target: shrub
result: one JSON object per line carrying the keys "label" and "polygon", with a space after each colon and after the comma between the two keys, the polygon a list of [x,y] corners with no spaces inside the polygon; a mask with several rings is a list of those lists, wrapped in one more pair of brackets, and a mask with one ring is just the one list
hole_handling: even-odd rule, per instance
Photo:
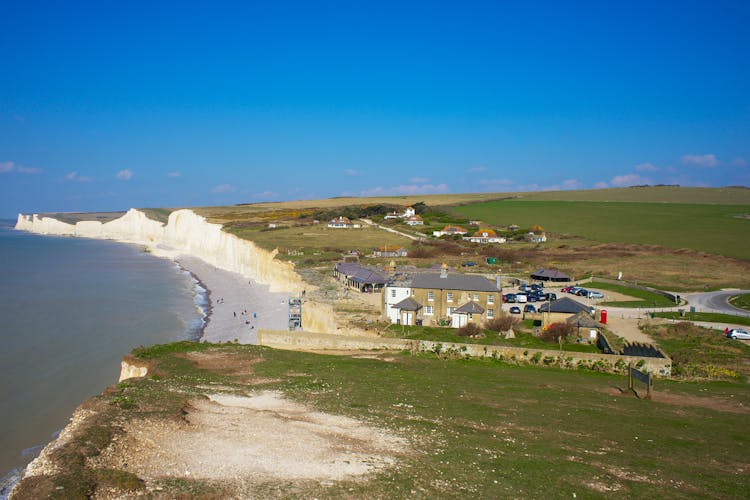
{"label": "shrub", "polygon": [[541,333],[540,338],[545,341],[550,342],[559,342],[560,337],[564,341],[575,332],[575,326],[566,322],[552,323],[548,328]]}
{"label": "shrub", "polygon": [[471,337],[480,335],[482,333],[482,329],[475,323],[469,323],[462,327],[457,330],[457,335],[463,337]]}
{"label": "shrub", "polygon": [[512,328],[517,327],[520,322],[520,319],[512,315],[503,313],[497,317],[487,321],[485,324],[485,329],[490,330],[496,332],[505,332]]}

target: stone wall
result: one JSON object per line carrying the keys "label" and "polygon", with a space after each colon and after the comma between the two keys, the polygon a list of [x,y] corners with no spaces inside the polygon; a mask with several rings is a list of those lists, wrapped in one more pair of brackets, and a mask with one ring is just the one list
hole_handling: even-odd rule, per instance
{"label": "stone wall", "polygon": [[552,350],[529,349],[514,347],[453,343],[441,343],[432,341],[337,335],[320,333],[259,330],[257,344],[275,348],[295,350],[346,350],[350,349],[391,350],[403,350],[415,352],[451,353],[474,357],[491,357],[521,363],[560,365],[571,368],[584,367],[605,371],[617,371],[617,365],[624,367],[631,363],[638,366],[642,370],[658,376],[670,376],[672,361],[668,358],[653,358],[633,356],[610,355]]}

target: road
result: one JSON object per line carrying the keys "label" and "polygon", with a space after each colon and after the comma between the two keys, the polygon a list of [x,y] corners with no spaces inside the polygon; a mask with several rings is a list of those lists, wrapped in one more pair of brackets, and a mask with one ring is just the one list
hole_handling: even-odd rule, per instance
{"label": "road", "polygon": [[359,220],[371,226],[379,228],[392,233],[400,235],[415,241],[423,241],[427,238],[424,237],[416,236],[403,232],[384,226],[375,223],[369,219],[363,218]]}
{"label": "road", "polygon": [[696,311],[703,312],[713,312],[733,315],[750,317],[750,312],[733,306],[729,304],[728,299],[734,296],[742,294],[750,294],[750,290],[732,290],[730,291],[725,290],[720,291],[682,295],[688,301],[688,305],[696,308]]}

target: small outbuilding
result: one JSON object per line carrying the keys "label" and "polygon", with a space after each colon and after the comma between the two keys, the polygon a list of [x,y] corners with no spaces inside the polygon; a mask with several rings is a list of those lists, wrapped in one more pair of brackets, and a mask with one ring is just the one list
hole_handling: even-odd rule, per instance
{"label": "small outbuilding", "polygon": [[542,281],[563,282],[568,282],[572,280],[572,278],[566,274],[560,271],[551,269],[540,269],[530,275],[531,279],[536,280]]}

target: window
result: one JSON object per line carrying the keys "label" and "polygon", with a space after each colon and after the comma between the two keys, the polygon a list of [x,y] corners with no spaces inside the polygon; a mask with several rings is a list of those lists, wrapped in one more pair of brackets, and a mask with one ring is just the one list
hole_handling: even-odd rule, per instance
{"label": "window", "polygon": [[478,293],[474,293],[473,296],[473,300],[475,301],[479,301],[479,295]]}
{"label": "window", "polygon": [[448,316],[452,315],[453,311],[454,308],[452,307],[448,307],[447,310],[447,314]]}
{"label": "window", "polygon": [[494,295],[492,294],[488,294],[487,299],[487,303],[490,304],[494,304]]}
{"label": "window", "polygon": [[494,318],[494,310],[492,309],[487,309],[487,310],[486,314],[488,319],[490,319]]}
{"label": "window", "polygon": [[428,291],[428,301],[434,301],[434,291]]}
{"label": "window", "polygon": [[424,315],[427,316],[431,316],[435,313],[434,312],[433,306],[425,306],[424,309]]}
{"label": "window", "polygon": [[448,292],[446,296],[447,296],[446,301],[449,302],[453,302],[453,294],[452,292]]}
{"label": "window", "polygon": [[391,296],[392,298],[396,298],[396,289],[391,289]]}

